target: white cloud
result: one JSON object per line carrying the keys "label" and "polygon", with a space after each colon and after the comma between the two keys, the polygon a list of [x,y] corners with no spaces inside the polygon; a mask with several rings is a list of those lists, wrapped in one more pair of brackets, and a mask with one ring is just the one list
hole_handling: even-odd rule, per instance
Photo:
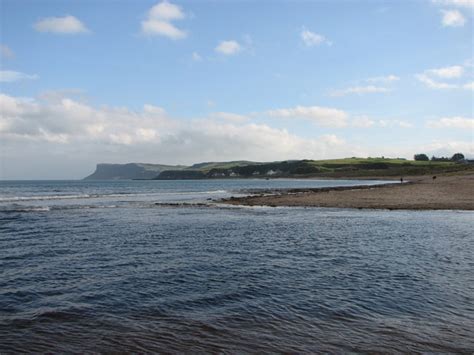
{"label": "white cloud", "polygon": [[463,117],[459,116],[449,117],[442,118],[438,120],[431,120],[427,121],[426,126],[430,128],[443,128],[441,129],[450,128],[474,130],[474,119],[472,118]]}
{"label": "white cloud", "polygon": [[454,89],[458,87],[457,85],[443,82],[440,82],[433,79],[428,75],[426,74],[417,74],[415,77],[429,88],[434,89]]}
{"label": "white cloud", "polygon": [[70,89],[52,90],[48,90],[44,91],[39,94],[39,98],[46,101],[51,102],[59,102],[65,98],[73,98],[80,101],[80,100],[85,101],[85,97],[86,95],[84,91],[80,89],[74,88],[68,88]]}
{"label": "white cloud", "polygon": [[141,22],[142,33],[148,35],[154,35],[167,37],[174,40],[182,39],[187,37],[186,31],[180,29],[173,24],[172,21],[184,19],[185,15],[180,7],[167,1],[164,1],[155,5],[148,11],[146,19]]}
{"label": "white cloud", "polygon": [[365,116],[358,116],[360,117],[356,117],[352,120],[351,124],[353,127],[362,128],[369,128],[375,125],[375,121]]}
{"label": "white cloud", "polygon": [[63,17],[49,17],[41,20],[34,24],[34,29],[40,32],[48,32],[62,34],[71,34],[86,33],[90,32],[84,24],[74,16],[68,15]]}
{"label": "white cloud", "polygon": [[265,124],[248,123],[243,116],[220,112],[207,119],[183,120],[170,118],[162,108],[146,104],[140,112],[118,107],[95,107],[66,98],[59,101],[51,102],[0,95],[0,139],[2,143],[0,157],[4,163],[4,174],[15,169],[24,169],[25,157],[29,156],[33,165],[40,161],[58,176],[63,177],[71,172],[63,170],[62,166],[69,166],[72,155],[77,163],[83,161],[87,163],[80,174],[85,176],[96,162],[120,162],[143,161],[169,163],[195,163],[201,161],[216,161],[240,159],[266,161],[286,159],[323,158],[350,156],[359,152],[354,147],[350,147],[342,138],[333,134],[317,135],[309,140],[290,133],[286,130],[273,128]]}
{"label": "white cloud", "polygon": [[466,19],[459,10],[441,10],[442,14],[443,14],[442,19],[442,25],[445,27],[461,27],[465,25]]}
{"label": "white cloud", "polygon": [[242,47],[237,41],[233,40],[224,40],[226,41],[222,41],[215,47],[215,51],[225,55],[232,55],[236,54],[242,50]]}
{"label": "white cloud", "polygon": [[474,58],[470,58],[470,59],[465,60],[463,64],[464,67],[469,68],[474,68]]}
{"label": "white cloud", "polygon": [[97,109],[86,104],[67,98],[53,97],[51,101],[28,100],[9,96],[4,94],[0,94],[0,105],[2,109],[0,117],[0,133],[4,136],[46,141],[57,140],[64,143],[74,140],[97,140],[103,142],[116,143],[123,138],[123,143],[128,144],[139,141],[143,141],[143,132],[172,126],[163,109],[152,105],[145,105],[142,112],[138,113],[122,108],[106,108]]}
{"label": "white cloud", "polygon": [[471,61],[467,60],[463,65],[457,65],[425,70],[424,72],[416,75],[415,76],[418,80],[424,84],[429,88],[434,89],[461,89],[472,90],[472,82],[460,83],[459,80],[453,81],[453,80],[462,78],[466,76],[465,74],[466,68],[469,72],[472,66]]}
{"label": "white cloud", "polygon": [[389,119],[391,120],[379,120],[378,123],[379,126],[384,128],[388,127],[388,128],[392,127],[407,128],[412,128],[413,126],[412,124],[406,121],[393,119]]}
{"label": "white cloud", "polygon": [[406,121],[394,119],[387,119],[373,120],[366,116],[359,116],[352,119],[351,124],[353,127],[362,128],[371,128],[375,127],[382,128],[392,128],[396,127],[401,128],[412,128],[413,126],[412,124]]}
{"label": "white cloud", "polygon": [[166,112],[164,108],[148,104],[145,104],[143,108],[143,110],[144,114],[149,115],[156,117],[160,117],[161,118],[166,117]]}
{"label": "white cloud", "polygon": [[347,124],[347,113],[341,110],[331,108],[315,106],[295,106],[297,107],[271,110],[265,112],[269,117],[288,118],[300,118],[307,119],[322,126],[333,127],[345,127]]}
{"label": "white cloud", "polygon": [[454,141],[438,140],[426,144],[418,145],[416,149],[412,149],[412,151],[420,152],[424,152],[430,156],[451,156],[456,153],[461,152],[468,157],[474,157],[474,144],[470,141]]}
{"label": "white cloud", "polygon": [[329,45],[333,44],[332,43],[326,39],[323,35],[316,33],[310,31],[306,29],[304,29],[300,32],[300,36],[306,46],[309,47],[317,46],[321,44],[326,43]]}
{"label": "white cloud", "polygon": [[360,95],[376,93],[387,93],[393,91],[389,86],[400,79],[399,77],[392,74],[389,75],[373,77],[365,79],[365,82],[377,84],[378,83],[383,84],[383,86],[372,85],[359,85],[337,90],[333,90],[328,94],[334,97],[339,97],[354,94]]}
{"label": "white cloud", "polygon": [[195,61],[201,61],[202,59],[201,55],[199,53],[195,52],[193,52],[192,55],[192,59]]}
{"label": "white cloud", "polygon": [[[415,152],[439,155],[451,155],[459,150],[468,156],[474,155],[472,142],[451,140],[420,142],[413,145],[371,146],[369,141],[360,144],[348,142],[339,135],[317,133],[311,138],[304,138],[282,129],[273,128],[266,124],[258,124],[246,121],[244,117],[230,113],[218,112],[205,119],[180,119],[170,117],[163,108],[153,105],[144,105],[142,109],[136,111],[121,107],[94,106],[58,95],[44,99],[23,98],[0,94],[0,139],[2,146],[0,157],[2,164],[1,178],[79,178],[90,173],[97,162],[125,163],[134,161],[176,164],[188,164],[205,161],[247,160],[268,161],[291,159],[319,159],[355,156],[393,156],[412,157]],[[292,109],[274,110],[277,117],[300,117],[317,122],[337,121],[341,126],[347,126],[347,114],[343,111],[327,108],[297,107]],[[374,121],[373,125],[378,126],[380,122]]]}
{"label": "white cloud", "polygon": [[31,75],[16,71],[6,70],[1,70],[0,73],[0,82],[13,82],[23,80],[34,80],[39,78],[39,76],[35,74]]}
{"label": "white cloud", "polygon": [[0,56],[4,58],[11,59],[15,57],[14,53],[8,46],[4,45],[0,45]]}
{"label": "white cloud", "polygon": [[469,8],[474,8],[474,0],[432,0],[433,3],[442,5],[453,6]]}
{"label": "white cloud", "polygon": [[239,123],[247,122],[250,118],[247,116],[233,113],[225,112],[215,112],[210,115],[211,118],[230,122]]}
{"label": "white cloud", "polygon": [[463,74],[464,73],[464,69],[462,66],[456,65],[455,66],[451,66],[434,69],[431,69],[424,72],[428,74],[439,78],[446,79],[460,78]]}
{"label": "white cloud", "polygon": [[164,36],[175,40],[184,38],[188,35],[185,31],[181,30],[172,24],[168,22],[154,19],[149,19],[142,22],[142,33],[149,35],[153,35]]}
{"label": "white cloud", "polygon": [[330,95],[336,97],[340,96],[344,96],[352,94],[356,94],[360,95],[372,93],[386,93],[391,91],[389,88],[370,85],[368,86],[362,86],[350,87],[345,89],[332,91]]}
{"label": "white cloud", "polygon": [[181,8],[177,5],[168,2],[168,1],[164,1],[157,4],[152,7],[149,11],[149,17],[163,20],[167,21],[183,19],[185,16]]}
{"label": "white cloud", "polygon": [[382,76],[369,78],[365,81],[376,83],[378,82],[385,83],[391,83],[399,80],[401,79],[397,76],[393,75],[389,75],[385,76]]}
{"label": "white cloud", "polygon": [[463,87],[464,89],[474,91],[474,81],[467,83],[463,85]]}

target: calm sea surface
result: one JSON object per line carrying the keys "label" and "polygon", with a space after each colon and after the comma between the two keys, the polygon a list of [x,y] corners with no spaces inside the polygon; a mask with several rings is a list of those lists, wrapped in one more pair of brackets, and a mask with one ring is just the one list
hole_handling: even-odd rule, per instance
{"label": "calm sea surface", "polygon": [[[0,352],[109,352],[113,351],[210,352],[234,353],[239,352],[450,352],[473,354],[474,347],[474,213],[460,211],[371,211],[346,209],[237,207],[215,206],[209,199],[239,195],[243,189],[309,187],[356,184],[368,182],[300,180],[210,180],[206,181],[58,181],[0,182]],[[161,202],[209,203],[176,207],[155,205]]]}

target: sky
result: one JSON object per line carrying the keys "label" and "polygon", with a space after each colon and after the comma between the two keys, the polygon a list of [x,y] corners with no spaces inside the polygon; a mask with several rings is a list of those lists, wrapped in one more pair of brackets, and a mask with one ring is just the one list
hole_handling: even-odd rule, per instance
{"label": "sky", "polygon": [[341,0],[312,1],[186,0],[181,1],[123,0],[0,0],[0,179],[76,179],[90,174],[98,163],[119,163],[136,162],[174,164],[236,160],[269,161],[292,159],[317,159],[378,156],[412,158],[415,153],[448,157],[459,151],[474,159],[474,0],[415,0],[411,1]]}

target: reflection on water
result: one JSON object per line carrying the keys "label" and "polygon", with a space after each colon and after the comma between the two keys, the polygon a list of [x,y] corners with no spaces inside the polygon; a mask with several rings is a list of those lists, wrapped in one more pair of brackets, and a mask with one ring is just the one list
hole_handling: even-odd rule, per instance
{"label": "reflection on water", "polygon": [[36,351],[71,352],[97,351],[274,352],[347,352],[414,351],[472,353],[474,321],[474,237],[472,233],[473,212],[452,212],[368,211],[306,208],[219,208],[198,207],[172,208],[131,203],[119,204],[117,208],[52,208],[48,211],[0,211],[0,352]]}

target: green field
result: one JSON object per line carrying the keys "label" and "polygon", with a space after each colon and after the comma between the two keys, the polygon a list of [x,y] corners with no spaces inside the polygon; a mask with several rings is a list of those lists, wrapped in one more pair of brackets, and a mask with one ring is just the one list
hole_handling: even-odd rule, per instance
{"label": "green field", "polygon": [[348,158],[344,159],[325,160],[311,161],[308,163],[316,168],[328,169],[325,172],[321,171],[321,173],[327,176],[385,176],[422,175],[436,173],[450,172],[468,169],[473,167],[470,165],[451,162],[425,161],[418,161],[402,159],[382,158]]}

